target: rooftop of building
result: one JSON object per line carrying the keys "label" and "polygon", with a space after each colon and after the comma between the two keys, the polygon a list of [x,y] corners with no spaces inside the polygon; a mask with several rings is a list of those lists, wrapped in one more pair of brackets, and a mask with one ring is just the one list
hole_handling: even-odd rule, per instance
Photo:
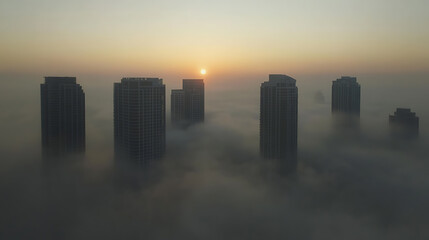
{"label": "rooftop of building", "polygon": [[183,79],[184,83],[185,81],[190,82],[202,82],[205,80],[201,79]]}
{"label": "rooftop of building", "polygon": [[182,81],[183,88],[185,88],[185,85],[190,86],[195,86],[202,87],[204,84],[204,80],[202,79],[183,79],[183,83]]}
{"label": "rooftop of building", "polygon": [[355,77],[346,76],[342,76],[342,77],[338,79],[335,81],[333,82],[342,83],[354,84],[356,83],[357,85],[357,78]]}
{"label": "rooftop of building", "polygon": [[270,74],[269,77],[269,81],[265,81],[262,85],[263,87],[266,86],[275,86],[288,87],[295,86],[296,82],[297,81],[293,78],[289,76],[282,74]]}
{"label": "rooftop of building", "polygon": [[[163,79],[159,78],[155,78],[139,77],[126,77],[121,79],[121,83],[146,83],[150,83],[151,86],[158,86],[163,85]],[[147,84],[143,84],[145,85]]]}
{"label": "rooftop of building", "polygon": [[415,112],[411,112],[411,109],[409,108],[397,108],[394,114],[394,116],[403,117],[416,117],[416,113]]}

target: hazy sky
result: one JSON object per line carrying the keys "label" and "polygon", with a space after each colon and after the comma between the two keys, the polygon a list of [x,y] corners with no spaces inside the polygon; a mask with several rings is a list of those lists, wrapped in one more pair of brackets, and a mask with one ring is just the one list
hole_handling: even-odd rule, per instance
{"label": "hazy sky", "polygon": [[224,74],[246,72],[332,73],[343,72],[391,73],[396,72],[421,72],[429,68],[429,29],[426,25],[429,21],[429,2],[425,0],[363,0],[357,1],[345,0],[255,1],[243,0],[193,1],[189,0],[177,1],[169,0],[149,1],[127,0],[120,1],[94,0],[57,1],[53,0],[1,0],[0,5],[0,72],[72,75],[79,73],[101,73],[131,75],[194,74],[204,67],[211,73]]}
{"label": "hazy sky", "polygon": [[[0,0],[0,169],[0,239],[312,239],[419,239],[429,239],[429,177],[429,148],[429,110],[427,106],[429,87],[429,0],[348,0],[246,1],[100,0]],[[153,182],[140,181],[132,173],[118,174],[113,161],[113,84],[125,76],[162,77],[166,85],[167,151],[157,170],[159,174]],[[40,83],[49,75],[76,76],[86,95],[86,160],[58,159],[61,164],[51,169],[40,159]],[[269,163],[259,158],[259,89],[270,73],[288,74],[297,79],[299,91],[298,170],[296,179],[280,178]],[[183,131],[170,128],[170,90],[181,86],[181,78],[199,77],[200,68],[206,68],[205,87],[205,123]],[[342,75],[356,76],[362,87],[360,127],[358,132],[337,131],[330,109],[332,81]],[[420,118],[420,140],[396,148],[389,137],[388,117],[398,107],[411,108]]]}

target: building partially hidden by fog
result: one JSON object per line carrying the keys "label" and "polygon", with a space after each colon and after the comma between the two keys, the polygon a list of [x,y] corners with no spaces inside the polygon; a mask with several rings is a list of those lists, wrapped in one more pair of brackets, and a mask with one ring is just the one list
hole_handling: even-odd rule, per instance
{"label": "building partially hidden by fog", "polygon": [[282,172],[295,172],[297,165],[297,153],[298,97],[298,89],[296,86],[296,80],[286,75],[271,74],[268,81],[261,84],[260,95],[260,150],[262,157],[270,159],[277,159]]}
{"label": "building partially hidden by fog", "polygon": [[183,125],[185,124],[185,95],[183,90],[181,89],[176,89],[171,91],[171,120],[172,124],[176,126]]}
{"label": "building partially hidden by fog", "polygon": [[394,114],[389,116],[389,123],[392,137],[405,140],[417,138],[419,134],[419,119],[414,112],[411,112],[411,110],[406,108],[397,108]]}
{"label": "building partially hidden by fog", "polygon": [[356,77],[343,77],[333,82],[332,87],[332,113],[341,113],[345,115],[354,116],[360,116],[360,106],[361,86],[357,81]]}
{"label": "building partially hidden by fog", "polygon": [[45,82],[40,86],[41,96],[41,108],[42,152],[45,157],[60,157],[72,154],[79,154],[84,153],[86,144],[85,137],[85,95],[81,86],[76,83],[76,77],[45,77]]}
{"label": "building partially hidden by fog", "polygon": [[161,158],[165,154],[166,140],[165,111],[165,86],[160,78],[123,78],[120,83],[114,83],[114,148],[116,160],[120,162],[133,163],[142,166],[150,165],[153,161]]}
{"label": "building partially hidden by fog", "polygon": [[171,95],[171,119],[173,126],[185,127],[195,123],[202,122],[204,121],[205,114],[204,99],[204,83],[203,79],[183,79],[183,89],[172,90]]}

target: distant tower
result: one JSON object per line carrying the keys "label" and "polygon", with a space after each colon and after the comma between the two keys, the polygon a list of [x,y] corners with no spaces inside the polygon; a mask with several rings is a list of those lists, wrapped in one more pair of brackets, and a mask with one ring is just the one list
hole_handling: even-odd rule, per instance
{"label": "distant tower", "polygon": [[165,119],[165,86],[160,78],[123,78],[120,83],[114,83],[114,142],[115,158],[122,161],[133,162],[139,165],[146,166],[151,164],[152,160],[160,159],[165,153],[166,142]]}
{"label": "distant tower", "polygon": [[45,77],[45,83],[41,84],[40,88],[41,94],[41,118],[42,140],[42,152],[45,157],[50,157],[63,156],[76,153],[84,153],[85,149],[85,96],[81,86],[76,83],[76,77]]}
{"label": "distant tower", "polygon": [[389,123],[391,131],[391,135],[398,138],[403,140],[417,138],[419,133],[419,119],[414,112],[409,109],[403,108],[397,108],[395,114],[389,116]]}
{"label": "distant tower", "polygon": [[296,80],[286,75],[281,75],[273,74],[268,76],[270,80],[261,84],[260,111],[260,149],[262,157],[273,159],[278,159],[284,171],[289,172],[295,171],[297,166],[297,147],[298,91],[296,84]]}
{"label": "distant tower", "polygon": [[361,89],[360,85],[355,77],[342,77],[333,82],[332,87],[332,113],[341,113],[349,115],[360,116],[360,101]]}
{"label": "distant tower", "polygon": [[185,96],[184,91],[180,89],[181,90],[172,90],[171,93],[171,118],[172,124],[176,126],[180,126],[185,124],[185,106],[184,102],[185,100]]}
{"label": "distant tower", "polygon": [[183,90],[172,90],[171,101],[171,119],[173,125],[187,126],[196,123],[204,121],[205,114],[204,103],[204,84],[203,79],[183,79]]}

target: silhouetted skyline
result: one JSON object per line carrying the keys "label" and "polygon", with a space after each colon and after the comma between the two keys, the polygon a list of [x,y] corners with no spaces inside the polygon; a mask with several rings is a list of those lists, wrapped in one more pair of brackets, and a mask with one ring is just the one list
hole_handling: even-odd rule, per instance
{"label": "silhouetted skyline", "polygon": [[[296,76],[299,89],[298,116],[298,161],[295,180],[279,176],[272,161],[261,158],[259,146],[260,87],[266,76],[246,77],[247,85],[233,79],[222,89],[213,84],[217,79],[206,81],[205,122],[184,131],[166,127],[166,150],[155,179],[143,182],[137,177],[126,181],[126,176],[146,176],[140,172],[126,171],[118,178],[114,162],[113,85],[105,82],[121,79],[114,76],[104,78],[79,77],[79,83],[85,88],[86,108],[87,146],[84,161],[68,161],[76,158],[58,159],[63,165],[50,169],[48,177],[40,168],[40,105],[39,78],[9,78],[0,102],[5,108],[0,113],[3,122],[2,129],[0,189],[7,197],[1,199],[2,213],[1,235],[7,238],[22,238],[45,239],[50,237],[84,239],[88,236],[94,238],[115,239],[127,237],[149,236],[155,238],[192,239],[197,232],[201,238],[219,237],[225,239],[247,239],[257,236],[267,239],[290,238],[315,239],[323,238],[342,239],[365,233],[365,239],[425,239],[426,205],[428,198],[425,192],[429,183],[427,177],[427,112],[423,101],[427,89],[422,78],[407,76],[413,84],[396,81],[383,83],[375,76],[357,75],[362,86],[361,127],[358,136],[336,135],[332,123],[330,97],[324,102],[314,102],[314,92],[329,96],[333,76]],[[389,126],[386,118],[396,106],[410,106],[420,117],[420,138],[412,144],[412,148],[395,148],[390,145]],[[165,82],[165,88],[176,88],[177,77]],[[346,231],[325,231],[333,225]],[[234,226],[233,232],[225,225]],[[93,224],[104,226],[101,230]],[[201,233],[200,228],[209,229]],[[362,222],[362,217],[370,220]]]}
{"label": "silhouetted skyline", "polygon": [[429,147],[429,27],[429,1],[353,0],[264,1],[246,0],[193,1],[183,0],[139,1],[135,0],[107,1],[1,0],[0,5],[0,110],[0,239],[68,240],[103,239],[195,240],[206,239],[239,240],[243,239],[342,240],[429,240]]}

